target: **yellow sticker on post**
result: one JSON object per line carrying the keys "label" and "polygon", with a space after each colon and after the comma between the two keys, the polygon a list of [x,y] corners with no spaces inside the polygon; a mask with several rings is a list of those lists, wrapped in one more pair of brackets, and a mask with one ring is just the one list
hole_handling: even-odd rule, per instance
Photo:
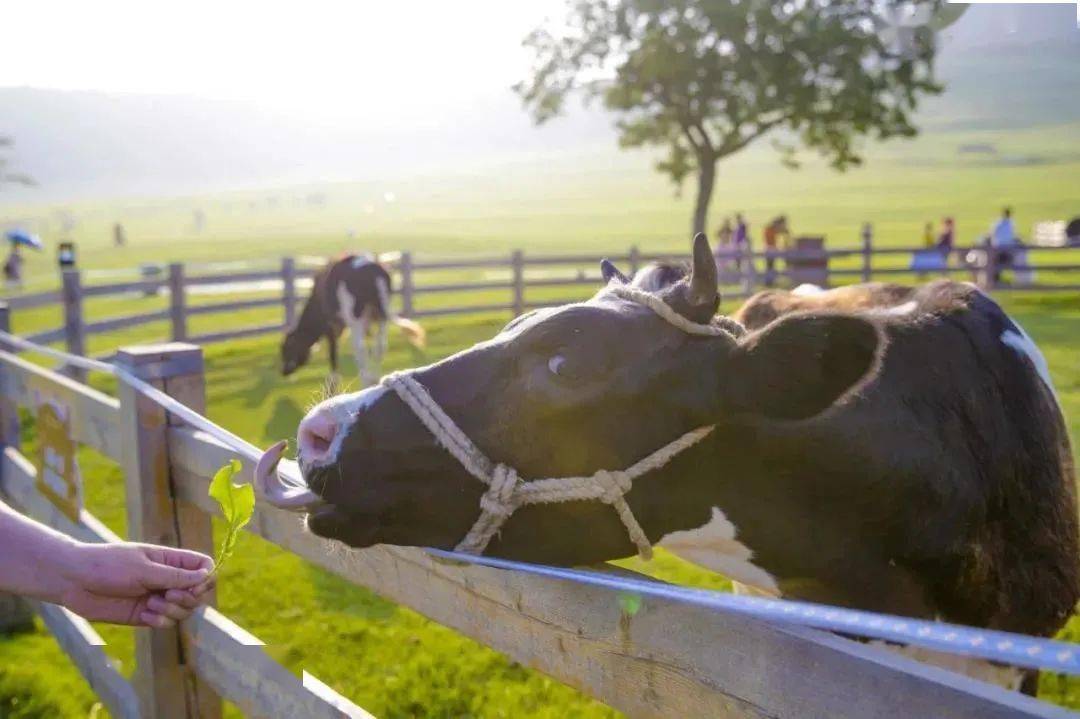
{"label": "yellow sticker on post", "polygon": [[78,521],[83,502],[83,494],[81,477],[77,462],[77,444],[71,436],[71,422],[70,411],[63,405],[51,399],[38,403],[36,417],[38,443],[36,488],[67,517],[73,521]]}

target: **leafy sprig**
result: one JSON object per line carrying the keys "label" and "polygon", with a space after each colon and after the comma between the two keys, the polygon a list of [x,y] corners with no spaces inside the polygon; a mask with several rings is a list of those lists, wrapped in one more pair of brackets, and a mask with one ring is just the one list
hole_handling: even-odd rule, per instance
{"label": "leafy sprig", "polygon": [[234,458],[216,472],[210,484],[209,495],[220,505],[227,527],[226,534],[222,541],[217,553],[214,572],[218,571],[225,562],[233,553],[240,530],[248,524],[253,515],[255,504],[254,487],[249,484],[234,484],[233,477],[241,470],[241,463]]}

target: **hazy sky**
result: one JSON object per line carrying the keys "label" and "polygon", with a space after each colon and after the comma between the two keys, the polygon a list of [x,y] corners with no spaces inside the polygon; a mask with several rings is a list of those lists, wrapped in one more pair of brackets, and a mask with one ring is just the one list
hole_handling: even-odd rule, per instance
{"label": "hazy sky", "polygon": [[547,16],[562,17],[563,0],[367,2],[304,0],[300,2],[192,0],[177,4],[138,0],[19,0],[3,4],[4,61],[0,63],[0,85],[131,92],[178,93],[247,100],[280,107],[303,107],[307,118],[316,113],[334,116],[363,114],[369,107],[394,114],[422,112],[436,102],[502,91],[525,74],[528,59],[520,44],[523,35]]}

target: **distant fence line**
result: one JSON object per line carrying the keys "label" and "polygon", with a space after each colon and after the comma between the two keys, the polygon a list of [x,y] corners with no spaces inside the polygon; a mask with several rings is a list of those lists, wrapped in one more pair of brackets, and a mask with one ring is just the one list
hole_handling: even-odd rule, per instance
{"label": "distant fence line", "polygon": [[[307,298],[300,287],[315,274],[310,258],[302,258],[303,266],[288,256],[275,269],[237,269],[237,263],[226,264],[230,271],[204,273],[219,268],[203,264],[169,264],[164,272],[135,280],[102,284],[83,284],[80,270],[63,270],[60,289],[12,297],[6,301],[12,312],[52,305],[62,305],[62,326],[25,335],[29,340],[44,344],[63,342],[69,353],[86,354],[86,337],[167,320],[170,340],[206,344],[278,332],[295,322],[297,304]],[[1023,247],[1023,262],[1002,262],[1003,251],[985,247],[953,249],[945,258],[959,258],[960,262],[935,264],[931,269],[920,269],[919,258],[934,257],[935,250],[924,248],[874,248],[868,243],[854,248],[771,251],[730,250],[717,252],[723,296],[728,299],[744,298],[766,285],[793,286],[807,281],[826,286],[836,283],[893,279],[903,276],[960,276],[991,290],[1080,290],[1080,263],[1033,264],[1028,258],[1033,254],[1059,254],[1080,251],[1078,247]],[[397,277],[395,292],[402,316],[419,318],[452,315],[506,312],[515,316],[536,308],[576,301],[581,297],[529,298],[529,290],[558,287],[597,287],[599,280],[594,270],[602,256],[592,254],[530,255],[519,249],[507,255],[419,261],[409,252],[402,252],[394,264]],[[136,294],[153,295],[166,290],[169,302],[165,309],[88,321],[84,314],[85,299]],[[282,319],[257,325],[196,334],[189,331],[189,318],[269,307],[283,307]],[[490,293],[507,292],[503,301],[419,308],[418,297],[457,293]],[[469,270],[506,270],[509,279],[418,283],[419,274]],[[643,253],[634,245],[625,254],[605,255],[632,274],[649,262],[682,259],[673,253]],[[226,291],[231,287],[236,292],[271,291],[273,296],[206,304],[190,304],[189,295],[214,288]],[[997,278],[1002,269],[1031,280],[1033,273],[1050,273],[1070,281],[1053,283],[1015,282],[1005,286]],[[529,271],[544,267],[555,268],[578,267],[576,275],[560,277],[528,277]],[[894,260],[911,257],[911,264],[897,266]],[[892,266],[882,266],[882,259],[893,259]]]}

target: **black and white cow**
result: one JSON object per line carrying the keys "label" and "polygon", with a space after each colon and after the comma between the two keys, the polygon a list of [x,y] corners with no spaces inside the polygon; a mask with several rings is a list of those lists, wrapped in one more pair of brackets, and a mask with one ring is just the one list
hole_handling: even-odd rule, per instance
{"label": "black and white cow", "polygon": [[[714,425],[712,433],[658,470],[637,479],[624,499],[649,540],[689,560],[767,592],[833,604],[1041,635],[1054,634],[1068,619],[1080,595],[1075,479],[1069,439],[1042,355],[1021,328],[991,299],[969,284],[940,281],[915,289],[873,284],[814,294],[762,293],[735,314],[746,330],[712,336],[686,333],[656,312],[616,291],[622,281],[607,264],[608,286],[586,302],[533,312],[513,321],[495,337],[411,375],[492,461],[514,466],[522,479],[574,476],[626,466],[701,425]],[[384,544],[453,548],[476,521],[484,486],[448,453],[398,395],[382,386],[328,400],[314,408],[299,426],[299,460],[308,485],[307,526],[313,533],[357,547]],[[490,555],[550,564],[581,565],[627,556],[636,551],[613,508],[595,500],[521,506],[485,547]],[[706,241],[699,239],[691,275],[655,290],[667,307],[694,323],[719,322],[715,267]]]}
{"label": "black and white cow", "polygon": [[[281,347],[283,375],[288,376],[308,361],[311,349],[320,338],[326,337],[332,375],[337,376],[337,342],[345,328],[349,330],[360,379],[363,385],[370,385],[379,377],[381,362],[387,347],[387,321],[400,327],[414,345],[423,346],[425,332],[417,323],[396,315],[390,302],[391,276],[382,264],[362,255],[348,255],[329,263],[315,275],[313,288],[297,322],[287,333]],[[374,331],[376,337],[372,347],[368,346],[369,335]]]}

